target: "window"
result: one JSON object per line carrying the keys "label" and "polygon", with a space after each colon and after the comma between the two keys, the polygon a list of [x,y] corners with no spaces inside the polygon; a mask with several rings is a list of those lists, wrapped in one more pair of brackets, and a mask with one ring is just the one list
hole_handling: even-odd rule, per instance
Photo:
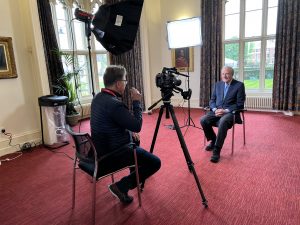
{"label": "window", "polygon": [[247,92],[264,93],[271,93],[273,84],[275,45],[277,10],[278,0],[226,0],[224,6],[224,64],[234,67],[235,73],[235,77],[236,79],[244,82]]}
{"label": "window", "polygon": [[[57,0],[53,4],[51,3],[52,14],[58,42],[60,50],[70,53],[74,50],[75,58],[80,69],[80,73],[79,82],[80,84],[78,93],[79,97],[82,101],[89,101],[92,97],[92,88],[91,75],[89,61],[87,38],[85,34],[85,23],[79,21],[74,18],[74,11],[78,6],[77,4],[67,5],[69,1]],[[94,90],[96,94],[100,89],[104,87],[103,82],[103,75],[106,68],[109,63],[108,58],[108,53],[98,41],[91,34],[91,42],[90,40],[91,47],[92,69],[93,74]],[[91,10],[85,9],[84,10],[93,12],[93,14],[97,12],[99,5],[103,1],[95,0],[91,0],[88,7]]]}

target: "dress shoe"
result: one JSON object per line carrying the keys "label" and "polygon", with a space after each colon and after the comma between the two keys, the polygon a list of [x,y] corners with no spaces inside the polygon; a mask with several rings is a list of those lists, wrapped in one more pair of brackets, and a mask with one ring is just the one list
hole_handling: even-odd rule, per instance
{"label": "dress shoe", "polygon": [[108,187],[111,193],[121,201],[122,203],[127,204],[131,203],[133,201],[133,197],[128,195],[129,194],[121,192],[115,183],[110,185],[108,186],[110,187]]}
{"label": "dress shoe", "polygon": [[218,163],[220,158],[220,149],[216,147],[213,149],[213,154],[210,160],[210,161],[214,163]]}
{"label": "dress shoe", "polygon": [[208,151],[212,151],[214,149],[215,145],[213,144],[216,142],[212,141],[206,146],[205,150]]}

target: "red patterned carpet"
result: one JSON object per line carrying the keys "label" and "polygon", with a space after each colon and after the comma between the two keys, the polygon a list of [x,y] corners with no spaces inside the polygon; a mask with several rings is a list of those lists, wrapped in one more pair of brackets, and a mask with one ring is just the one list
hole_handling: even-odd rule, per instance
{"label": "red patterned carpet", "polygon": [[[209,160],[212,153],[204,151],[202,130],[191,127],[182,129],[187,146],[209,205],[207,209],[202,206],[201,199],[193,176],[189,171],[175,131],[163,126],[172,124],[171,119],[162,119],[154,151],[162,160],[162,167],[160,171],[147,181],[142,197],[143,206],[139,209],[136,190],[131,193],[136,198],[130,206],[123,206],[108,191],[107,186],[110,182],[109,177],[97,183],[96,218],[97,224],[156,225],[172,225],[176,224],[193,225],[199,224],[212,225],[300,225],[300,117],[286,117],[281,114],[246,112],[246,129],[247,143],[245,148],[242,143],[242,126],[238,125],[236,130],[235,153],[231,157],[231,130],[221,153],[221,161],[217,164],[212,164]],[[71,198],[72,160],[65,155],[73,156],[72,144],[51,152],[43,147],[24,154],[19,158],[2,164],[0,168],[0,224],[7,225],[26,224],[30,225],[67,224],[85,225],[91,223],[91,185],[87,176],[82,173],[78,174],[77,184],[76,203],[75,209],[71,211]],[[141,134],[141,144],[146,150],[150,148],[158,113],[151,115],[144,115],[144,122]],[[194,121],[198,126],[202,111],[194,109],[191,114]],[[176,115],[180,125],[183,125],[185,115],[181,109],[176,109]],[[90,121],[86,120],[82,124],[81,130],[88,131]]]}

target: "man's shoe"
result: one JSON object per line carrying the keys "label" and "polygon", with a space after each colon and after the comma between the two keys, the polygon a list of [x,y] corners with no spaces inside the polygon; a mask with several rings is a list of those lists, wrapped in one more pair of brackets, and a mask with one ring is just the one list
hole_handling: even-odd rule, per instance
{"label": "man's shoe", "polygon": [[206,146],[205,150],[208,151],[212,151],[214,149],[215,145],[213,144],[216,142],[212,141]]}
{"label": "man's shoe", "polygon": [[122,203],[127,204],[131,203],[133,201],[133,197],[128,195],[129,194],[121,192],[115,183],[110,185],[108,186],[110,187],[108,187],[111,193],[121,201]]}
{"label": "man's shoe", "polygon": [[220,149],[219,149],[215,147],[213,150],[213,154],[210,160],[210,161],[214,163],[218,163],[220,158]]}

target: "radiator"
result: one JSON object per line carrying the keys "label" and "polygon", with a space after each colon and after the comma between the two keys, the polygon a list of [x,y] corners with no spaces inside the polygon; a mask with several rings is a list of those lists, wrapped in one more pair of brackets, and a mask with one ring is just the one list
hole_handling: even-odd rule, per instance
{"label": "radiator", "polygon": [[272,108],[272,97],[246,97],[246,99],[245,108],[250,109],[258,109],[271,110]]}
{"label": "radiator", "polygon": [[81,113],[81,107],[82,109],[82,116],[83,120],[85,118],[89,118],[91,114],[91,103],[86,103],[88,104],[82,104],[80,108],[80,105],[78,105],[75,107],[77,111],[77,112]]}

